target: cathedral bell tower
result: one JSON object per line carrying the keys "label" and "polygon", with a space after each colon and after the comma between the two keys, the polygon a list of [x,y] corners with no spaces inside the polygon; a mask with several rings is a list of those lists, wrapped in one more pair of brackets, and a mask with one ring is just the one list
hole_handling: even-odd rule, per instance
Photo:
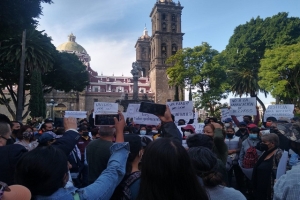
{"label": "cathedral bell tower", "polygon": [[183,8],[179,2],[175,3],[171,0],[157,0],[152,10],[150,15],[152,23],[152,35],[150,39],[150,64],[149,75],[151,86],[151,90],[154,94],[154,99],[156,103],[164,104],[168,101],[174,100],[175,88],[171,86],[169,86],[166,71],[169,66],[165,63],[168,58],[176,53],[178,49],[182,49],[182,42],[184,33],[181,32],[181,16]]}

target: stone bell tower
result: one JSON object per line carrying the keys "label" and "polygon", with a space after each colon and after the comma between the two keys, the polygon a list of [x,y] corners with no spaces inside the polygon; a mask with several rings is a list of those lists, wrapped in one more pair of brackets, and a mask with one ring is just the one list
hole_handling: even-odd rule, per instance
{"label": "stone bell tower", "polygon": [[150,14],[151,19],[152,23],[152,35],[150,39],[150,64],[149,75],[151,86],[151,90],[154,94],[154,98],[155,102],[163,104],[174,99],[175,91],[175,87],[169,86],[166,71],[169,66],[165,63],[168,57],[175,54],[178,49],[182,49],[182,42],[184,33],[181,32],[181,16],[183,8],[179,2],[175,3],[171,0],[157,0]]}

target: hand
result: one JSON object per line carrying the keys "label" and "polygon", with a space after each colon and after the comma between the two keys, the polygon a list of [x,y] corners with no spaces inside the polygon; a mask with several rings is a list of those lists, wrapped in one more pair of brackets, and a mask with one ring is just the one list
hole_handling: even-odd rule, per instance
{"label": "hand", "polygon": [[64,118],[64,124],[65,130],[71,129],[75,129],[76,131],[77,127],[77,123],[76,119],[72,117],[67,117],[69,118]]}
{"label": "hand", "polygon": [[220,128],[218,129],[222,129],[222,127],[219,123],[213,122],[210,123],[216,128],[214,129]]}
{"label": "hand", "polygon": [[115,116],[114,119],[116,131],[116,142],[124,142],[124,140],[123,131],[126,123],[125,122],[124,116],[123,116],[122,112],[118,111],[119,117],[119,121]]}
{"label": "hand", "polygon": [[166,110],[164,114],[164,116],[159,116],[157,115],[163,123],[172,122],[173,122],[170,110],[168,105],[166,105]]}

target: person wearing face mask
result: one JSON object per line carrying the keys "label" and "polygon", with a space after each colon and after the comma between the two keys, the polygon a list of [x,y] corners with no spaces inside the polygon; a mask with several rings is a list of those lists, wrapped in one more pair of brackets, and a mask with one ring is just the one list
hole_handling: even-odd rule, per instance
{"label": "person wearing face mask", "polygon": [[17,136],[17,135],[19,131],[22,126],[22,124],[20,122],[16,121],[11,121],[11,124],[10,124],[12,132],[11,135],[10,140],[8,140],[7,145],[12,144],[17,141],[18,141]]}
{"label": "person wearing face mask", "polygon": [[82,187],[84,187],[88,185],[88,166],[84,164],[85,158],[85,150],[87,146],[91,141],[91,139],[89,136],[89,134],[87,126],[83,125],[81,125],[78,130],[78,131],[81,136],[78,141],[77,144],[77,146],[80,152],[81,156],[81,162],[83,166],[83,168],[80,175],[82,179],[81,181],[82,183]]}
{"label": "person wearing face mask", "polygon": [[141,135],[146,135],[147,133],[146,127],[145,126],[141,126],[139,133]]}
{"label": "person wearing face mask", "polygon": [[23,146],[29,151],[30,151],[37,147],[39,143],[38,142],[34,140],[33,132],[33,128],[27,125],[23,126],[22,127],[18,133],[17,135],[18,141],[14,143],[17,144],[19,144]]}
{"label": "person wearing face mask", "polygon": [[[260,117],[259,108],[260,107],[256,106],[256,111],[257,113],[255,117],[254,121],[252,121],[252,117],[249,115],[247,115],[243,116],[243,122],[247,124],[245,125],[252,124],[258,125],[259,121],[260,123]],[[238,120],[236,116],[232,115],[231,117],[234,122],[238,127],[240,126],[240,122]],[[230,110],[230,107],[229,108]]]}
{"label": "person wearing face mask", "polygon": [[273,133],[269,133],[271,134],[266,134],[261,136],[262,143],[261,141],[260,147],[263,152],[253,169],[252,179],[255,199],[260,200],[269,200],[273,199],[273,188],[276,177],[277,170],[278,164],[282,155],[283,151],[279,148],[279,139],[277,135]]}
{"label": "person wearing face mask", "polygon": [[181,128],[183,134],[183,138],[186,139],[189,135],[194,134],[195,134],[195,128],[191,125],[190,124],[186,125],[186,126]]}

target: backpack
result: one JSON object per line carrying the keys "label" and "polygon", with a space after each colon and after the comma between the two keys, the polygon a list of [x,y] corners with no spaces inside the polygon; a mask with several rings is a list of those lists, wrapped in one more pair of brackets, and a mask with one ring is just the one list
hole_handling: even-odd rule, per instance
{"label": "backpack", "polygon": [[248,148],[245,154],[243,161],[243,168],[253,168],[256,163],[258,160],[258,155],[255,147],[251,145],[248,139],[247,140],[250,146],[250,148]]}

